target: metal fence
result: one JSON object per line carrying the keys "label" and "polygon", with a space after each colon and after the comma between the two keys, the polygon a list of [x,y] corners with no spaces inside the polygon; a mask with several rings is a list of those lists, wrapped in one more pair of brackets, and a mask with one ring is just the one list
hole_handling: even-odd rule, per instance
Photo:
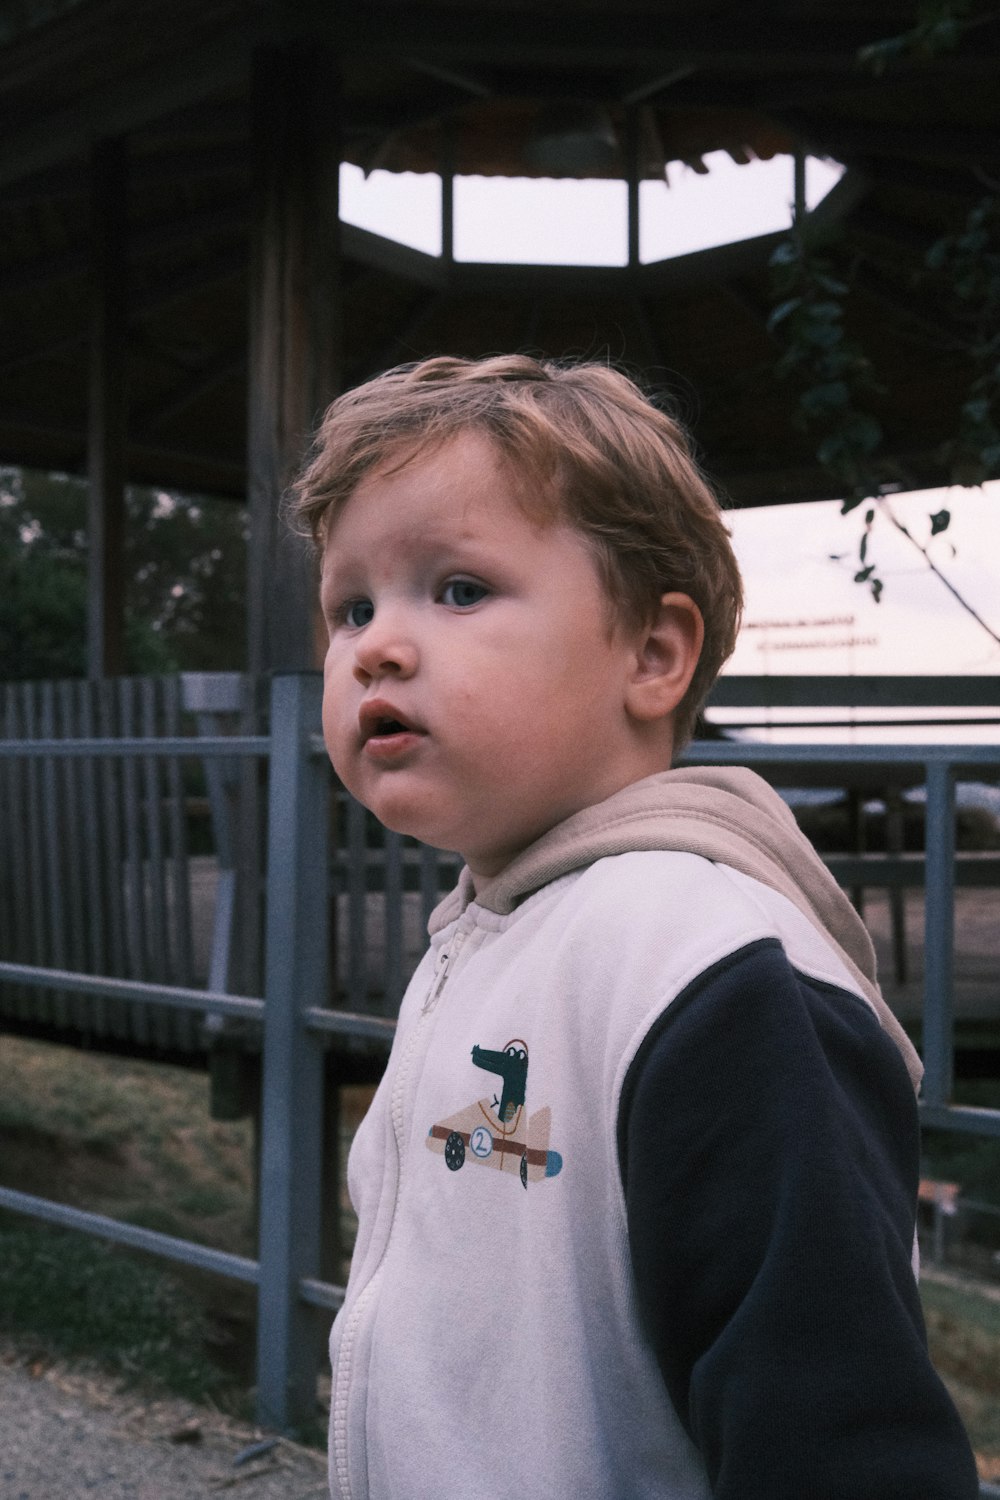
{"label": "metal fence", "polygon": [[[338,849],[331,842],[330,773],[319,732],[321,683],[318,673],[276,677],[272,683],[268,734],[52,738],[43,729],[0,742],[0,758],[37,766],[42,776],[59,776],[75,760],[100,768],[138,758],[141,765],[194,756],[208,764],[263,763],[268,767],[263,995],[127,978],[22,962],[0,961],[0,984],[168,1008],[181,1014],[241,1021],[259,1029],[263,1059],[258,1258],[241,1257],[2,1188],[0,1206],[254,1284],[258,1297],[257,1414],[263,1425],[289,1429],[314,1420],[319,1362],[313,1308],[336,1309],[344,1291],[320,1279],[324,1055],[331,1042],[354,1038],[389,1043],[393,1029],[392,1014],[409,967],[405,912],[418,922],[436,900],[444,866],[432,851],[425,856],[389,835],[383,860],[382,931],[370,933],[373,861],[364,814],[356,807],[347,812]],[[955,862],[955,787],[958,777],[995,779],[1000,773],[1000,747],[769,746],[702,742],[689,749],[689,762],[752,764],[778,786],[823,785],[841,788],[852,775],[873,786],[899,778],[926,786],[926,950],[923,1029],[926,1072],[922,1119],[934,1127],[1000,1135],[1000,1112],[952,1106],[954,1059],[953,965]],[[349,959],[339,1000],[329,969],[330,893],[338,894],[334,920],[345,927]],[[366,943],[387,955],[377,1003],[363,959]],[[868,870],[869,883],[891,883],[893,876]]]}

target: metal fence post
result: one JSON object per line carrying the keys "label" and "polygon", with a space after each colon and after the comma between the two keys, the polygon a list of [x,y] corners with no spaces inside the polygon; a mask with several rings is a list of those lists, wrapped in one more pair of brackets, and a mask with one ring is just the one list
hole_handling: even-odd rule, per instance
{"label": "metal fence post", "polygon": [[262,1096],[257,1384],[257,1414],[261,1425],[289,1430],[315,1421],[318,1348],[314,1313],[298,1296],[301,1277],[318,1278],[320,1269],[324,1057],[322,1039],[306,1030],[303,1011],[327,1001],[328,836],[329,771],[325,761],[310,750],[310,737],[320,726],[322,681],[318,672],[275,676],[272,687],[267,879],[264,1039]]}
{"label": "metal fence post", "polygon": [[927,766],[925,829],[925,891],[923,1057],[925,1068],[922,1099],[931,1106],[947,1105],[951,1097],[954,1071],[953,992],[955,809],[955,774],[951,764],[930,762]]}

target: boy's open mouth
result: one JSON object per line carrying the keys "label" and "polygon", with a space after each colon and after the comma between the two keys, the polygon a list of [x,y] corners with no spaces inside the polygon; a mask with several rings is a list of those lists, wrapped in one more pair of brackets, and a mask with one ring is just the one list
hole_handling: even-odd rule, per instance
{"label": "boy's open mouth", "polygon": [[360,725],[363,739],[367,741],[373,739],[387,739],[402,735],[423,733],[420,729],[399,716],[390,705],[374,701],[363,706],[360,712]]}

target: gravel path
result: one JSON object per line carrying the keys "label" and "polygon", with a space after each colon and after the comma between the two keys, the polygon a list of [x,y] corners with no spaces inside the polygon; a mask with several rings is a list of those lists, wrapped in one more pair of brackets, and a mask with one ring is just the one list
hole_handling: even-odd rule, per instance
{"label": "gravel path", "polygon": [[280,1440],[266,1453],[236,1461],[263,1438],[260,1433],[219,1414],[176,1400],[138,1402],[136,1395],[122,1392],[109,1380],[55,1366],[25,1365],[12,1350],[0,1350],[0,1500],[185,1500],[233,1494],[235,1500],[320,1500],[327,1496],[325,1454]]}

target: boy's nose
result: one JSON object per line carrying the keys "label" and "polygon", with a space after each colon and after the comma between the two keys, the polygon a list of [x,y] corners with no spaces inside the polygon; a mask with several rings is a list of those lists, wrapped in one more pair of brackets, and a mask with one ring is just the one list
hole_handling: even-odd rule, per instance
{"label": "boy's nose", "polygon": [[358,639],[355,652],[354,676],[364,685],[383,676],[406,678],[414,673],[417,663],[416,646],[410,637],[400,629],[380,624],[377,619]]}

